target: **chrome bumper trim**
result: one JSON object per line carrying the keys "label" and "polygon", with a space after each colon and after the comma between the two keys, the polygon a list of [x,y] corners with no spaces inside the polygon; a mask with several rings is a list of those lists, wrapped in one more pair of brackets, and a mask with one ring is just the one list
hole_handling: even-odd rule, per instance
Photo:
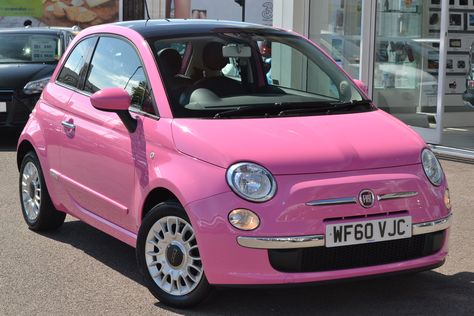
{"label": "chrome bumper trim", "polygon": [[446,217],[438,220],[427,222],[415,224],[413,224],[413,228],[412,235],[415,235],[426,234],[438,231],[444,230],[451,226],[452,214],[450,214]]}
{"label": "chrome bumper trim", "polygon": [[[320,247],[325,246],[325,239],[324,235],[309,235],[305,236],[279,237],[254,237],[240,236],[236,238],[239,245],[247,248],[266,249],[288,249],[299,248]],[[415,224],[411,225],[413,229],[412,236],[423,234],[426,234],[447,229],[451,223],[452,214],[447,216],[447,217],[433,221]]]}
{"label": "chrome bumper trim", "polygon": [[345,198],[337,198],[333,199],[319,200],[311,201],[306,203],[307,206],[317,206],[332,205],[351,204],[355,204],[357,203],[356,198],[352,197],[349,197]]}
{"label": "chrome bumper trim", "polygon": [[[308,206],[321,206],[334,205],[353,204],[357,204],[357,197],[344,197],[343,198],[339,198],[319,200],[310,201],[305,203]],[[379,201],[395,199],[412,197],[418,195],[418,192],[414,191],[407,192],[399,192],[377,195],[377,200]]]}
{"label": "chrome bumper trim", "polygon": [[403,198],[411,197],[419,195],[418,194],[418,192],[414,191],[412,192],[401,192],[393,193],[378,195],[377,198],[379,201],[386,200],[396,199]]}
{"label": "chrome bumper trim", "polygon": [[238,236],[237,239],[238,244],[242,246],[247,248],[268,249],[282,249],[301,248],[316,247],[320,247],[325,245],[324,235],[310,235],[308,236],[284,237],[246,237]]}

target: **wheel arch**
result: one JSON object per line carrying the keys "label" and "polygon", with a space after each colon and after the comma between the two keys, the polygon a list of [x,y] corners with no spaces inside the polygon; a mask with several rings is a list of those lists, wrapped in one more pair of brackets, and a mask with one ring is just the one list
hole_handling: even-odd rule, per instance
{"label": "wheel arch", "polygon": [[177,196],[170,190],[166,188],[162,187],[158,187],[151,190],[148,194],[144,201],[143,205],[141,209],[140,223],[149,211],[155,206],[160,203],[167,201],[174,201],[182,205]]}
{"label": "wheel arch", "polygon": [[17,162],[17,166],[18,170],[20,170],[22,162],[26,154],[31,151],[36,152],[33,145],[32,145],[30,141],[26,140],[23,140],[19,145],[17,149],[17,158],[16,156]]}

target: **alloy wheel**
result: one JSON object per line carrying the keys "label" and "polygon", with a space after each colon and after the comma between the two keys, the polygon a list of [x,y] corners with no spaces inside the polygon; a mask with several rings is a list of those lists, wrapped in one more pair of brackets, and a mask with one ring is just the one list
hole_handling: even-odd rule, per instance
{"label": "alloy wheel", "polygon": [[160,289],[172,295],[179,296],[185,295],[191,292],[197,287],[203,276],[203,271],[202,264],[197,245],[195,234],[191,225],[185,220],[176,216],[167,216],[160,219],[151,227],[146,238],[145,251],[145,258],[149,274]]}
{"label": "alloy wheel", "polygon": [[42,192],[40,176],[37,168],[33,162],[29,161],[25,166],[23,170],[21,181],[22,197],[22,202],[27,218],[33,223],[38,217],[40,209],[41,203],[41,194]]}

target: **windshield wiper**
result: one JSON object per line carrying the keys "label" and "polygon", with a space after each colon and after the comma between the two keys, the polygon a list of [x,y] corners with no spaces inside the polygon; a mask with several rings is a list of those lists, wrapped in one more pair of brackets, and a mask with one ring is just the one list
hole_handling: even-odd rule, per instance
{"label": "windshield wiper", "polygon": [[359,105],[365,105],[369,108],[371,108],[371,100],[364,100],[358,101],[354,100],[347,102],[332,102],[324,101],[302,102],[297,103],[289,102],[282,102],[258,104],[251,104],[234,108],[224,111],[216,113],[213,118],[222,118],[247,114],[259,114],[265,117],[268,117],[272,115],[281,116],[295,114],[328,112],[337,111],[343,109],[347,109]]}
{"label": "windshield wiper", "polygon": [[[361,106],[366,106],[367,111],[372,108],[371,104],[371,100],[353,100],[345,102],[344,101],[338,102],[329,102],[315,103],[319,106],[309,107],[298,107],[297,105],[290,109],[283,110],[278,113],[278,116],[282,116],[294,114],[315,113],[321,113],[323,112],[327,113],[336,112],[342,110],[348,110],[353,107],[363,105]],[[323,104],[325,106],[320,106]]]}
{"label": "windshield wiper", "polygon": [[330,105],[336,108],[348,108],[360,105],[371,105],[372,100],[366,99],[364,100],[359,100],[343,101],[330,103]]}
{"label": "windshield wiper", "polygon": [[262,104],[251,104],[243,106],[239,106],[236,108],[216,113],[213,118],[223,118],[243,114],[259,113],[263,111],[265,116],[269,114],[265,112],[271,110],[276,111],[274,110],[281,111],[288,104],[284,103],[264,103]]}

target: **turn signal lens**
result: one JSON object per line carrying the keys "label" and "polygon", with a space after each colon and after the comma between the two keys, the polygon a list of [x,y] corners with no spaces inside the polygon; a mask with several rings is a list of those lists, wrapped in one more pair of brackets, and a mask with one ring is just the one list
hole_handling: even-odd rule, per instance
{"label": "turn signal lens", "polygon": [[449,189],[446,189],[444,195],[444,202],[447,209],[450,210],[452,206],[451,207],[451,203]]}
{"label": "turn signal lens", "polygon": [[259,225],[260,221],[258,215],[251,211],[246,209],[235,209],[229,213],[228,219],[231,225],[238,229],[248,231],[256,229]]}

